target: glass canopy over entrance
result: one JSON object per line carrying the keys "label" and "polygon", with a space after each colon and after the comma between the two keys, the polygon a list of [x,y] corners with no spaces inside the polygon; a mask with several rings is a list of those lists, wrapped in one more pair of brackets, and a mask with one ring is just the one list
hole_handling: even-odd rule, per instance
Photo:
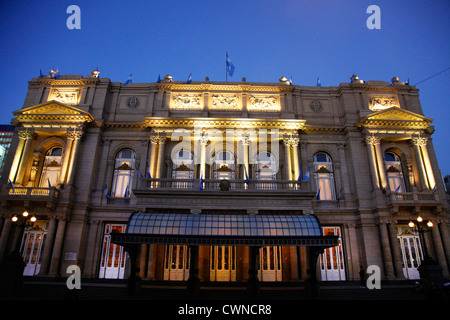
{"label": "glass canopy over entrance", "polygon": [[324,235],[319,221],[315,215],[255,215],[233,214],[190,214],[168,213],[147,213],[137,212],[130,216],[126,233],[117,233],[112,235],[112,242],[123,245],[148,243],[161,244],[192,245],[232,245],[255,246],[276,245],[299,246],[315,246],[328,247],[337,245],[337,237]]}

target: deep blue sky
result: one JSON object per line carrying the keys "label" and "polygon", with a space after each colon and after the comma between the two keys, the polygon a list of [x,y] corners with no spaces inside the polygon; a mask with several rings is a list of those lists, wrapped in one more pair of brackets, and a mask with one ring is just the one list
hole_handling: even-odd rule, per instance
{"label": "deep blue sky", "polygon": [[[248,81],[277,82],[281,76],[292,77],[295,85],[315,85],[318,76],[324,86],[335,86],[348,81],[353,72],[364,80],[389,80],[394,76],[414,84],[450,66],[450,1],[366,1],[294,0],[272,1],[264,0],[152,1],[63,1],[15,1],[0,3],[0,69],[2,73],[0,80],[0,123],[9,123],[13,112],[22,107],[30,78],[39,76],[40,69],[46,74],[53,68],[59,68],[60,74],[89,74],[98,65],[101,77],[109,77],[111,81],[124,82],[132,72],[134,82],[152,82],[168,73],[176,80],[185,80],[192,71],[193,80],[203,80],[208,75],[212,81],[225,81],[225,54],[227,50],[236,68],[233,80],[239,81],[245,76]],[[450,174],[450,150],[448,146],[450,135],[448,98],[450,70],[418,85],[424,115],[433,119],[436,130],[432,137],[443,175]],[[370,30],[366,27],[367,7],[373,3],[381,8],[381,30]],[[81,10],[81,30],[69,30],[66,26],[67,6],[77,4]]]}

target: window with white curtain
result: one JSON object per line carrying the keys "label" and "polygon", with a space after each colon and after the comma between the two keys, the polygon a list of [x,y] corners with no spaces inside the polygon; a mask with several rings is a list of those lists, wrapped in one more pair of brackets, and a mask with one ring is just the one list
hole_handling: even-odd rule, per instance
{"label": "window with white curtain", "polygon": [[384,156],[385,156],[385,161],[387,180],[388,178],[389,187],[392,192],[402,193],[407,191],[406,190],[403,175],[400,157],[396,154],[392,152],[386,152]]}
{"label": "window with white curtain", "polygon": [[114,197],[123,197],[127,198],[131,196],[133,178],[135,165],[135,152],[130,149],[122,149],[117,155],[115,161],[115,165],[113,182],[112,193]]}
{"label": "window with white curtain", "polygon": [[316,190],[318,194],[318,200],[334,200],[336,199],[334,179],[333,169],[333,165],[331,157],[328,154],[321,152],[314,154],[313,160],[314,170],[314,175],[316,183]]}
{"label": "window with white curtain", "polygon": [[255,160],[256,166],[256,180],[276,180],[277,162],[273,154],[267,151],[263,151],[258,153]]}
{"label": "window with white curtain", "polygon": [[[193,155],[190,151],[181,149],[172,155],[173,166],[172,169],[172,179],[193,179],[194,166]],[[192,182],[175,181],[173,184],[173,187],[180,188],[188,188],[192,187]]]}
{"label": "window with white curtain", "polygon": [[235,157],[233,153],[229,151],[220,151],[215,154],[214,159],[214,179],[235,179]]}
{"label": "window with white curtain", "polygon": [[46,155],[44,159],[44,163],[40,180],[39,187],[47,188],[52,186],[56,186],[59,182],[59,178],[61,169],[62,153],[62,147],[53,147],[47,151]]}

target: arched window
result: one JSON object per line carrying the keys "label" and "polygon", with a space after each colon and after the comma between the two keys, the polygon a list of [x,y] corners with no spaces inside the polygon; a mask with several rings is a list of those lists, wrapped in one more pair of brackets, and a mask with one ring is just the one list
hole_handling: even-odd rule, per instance
{"label": "arched window", "polygon": [[[193,179],[193,172],[194,166],[193,155],[190,151],[182,149],[173,153],[172,158],[173,163],[172,172],[172,179]],[[172,187],[177,188],[192,188],[192,182],[184,181],[174,181]]]}
{"label": "arched window", "polygon": [[263,151],[258,153],[255,160],[256,166],[256,180],[275,180],[277,171],[277,163],[276,159],[273,154],[267,151]]}
{"label": "arched window", "polygon": [[336,200],[334,180],[333,167],[332,159],[325,153],[321,152],[315,154],[313,158],[314,171],[314,175],[316,183],[316,188],[318,195],[319,200]]}
{"label": "arched window", "polygon": [[214,159],[214,179],[235,179],[235,157],[233,153],[229,151],[220,151],[215,154]]}
{"label": "arched window", "polygon": [[46,188],[52,186],[56,186],[59,182],[59,178],[61,169],[62,153],[62,147],[53,147],[47,151],[44,161],[41,177],[39,185],[40,187],[44,187]]}
{"label": "arched window", "polygon": [[177,179],[193,179],[193,170],[194,164],[193,159],[193,155],[190,151],[182,149],[174,153],[172,159],[173,163],[172,178]]}
{"label": "arched window", "polygon": [[389,187],[392,192],[402,193],[407,191],[406,190],[403,175],[401,163],[399,156],[392,152],[386,152],[384,156],[385,156],[385,161],[387,180],[388,178]]}
{"label": "arched window", "polygon": [[130,197],[132,189],[132,184],[133,176],[135,165],[135,152],[130,149],[122,149],[117,155],[115,161],[115,165],[113,182],[112,193],[115,197]]}

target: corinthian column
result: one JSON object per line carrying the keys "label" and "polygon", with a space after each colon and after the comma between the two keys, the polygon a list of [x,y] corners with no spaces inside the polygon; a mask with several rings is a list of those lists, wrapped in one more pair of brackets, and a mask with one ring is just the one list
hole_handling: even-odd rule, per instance
{"label": "corinthian column", "polygon": [[283,141],[285,148],[285,156],[286,176],[286,180],[292,180],[292,169],[291,150],[291,142],[289,138],[285,136],[283,139]]}
{"label": "corinthian column", "polygon": [[73,140],[71,152],[70,157],[70,161],[67,173],[68,175],[68,179],[67,184],[73,184],[74,177],[75,173],[75,167],[77,159],[79,152],[79,143],[83,133],[81,130],[73,130],[75,131],[70,131],[70,133],[68,133],[68,139],[69,139]]}
{"label": "corinthian column", "polygon": [[387,187],[387,179],[385,170],[384,159],[383,155],[381,151],[380,143],[382,138],[374,136],[372,140],[373,142],[377,162],[378,172],[380,180],[380,184],[382,189],[386,189]]}
{"label": "corinthian column", "polygon": [[376,140],[376,138],[372,136],[366,136],[365,139],[365,143],[367,144],[367,148],[369,156],[369,163],[371,168],[373,179],[372,183],[373,181],[374,188],[380,188],[379,177],[377,169],[377,162],[374,148],[374,144]]}
{"label": "corinthian column", "polygon": [[[14,159],[13,165],[11,171],[12,174],[16,167],[17,169],[17,174],[15,177],[15,182],[13,178],[12,181],[23,185],[23,179],[25,172],[27,163],[29,156],[34,134],[30,131],[19,131],[19,138],[24,141],[23,152],[19,149],[18,149]],[[15,165],[14,162],[18,163],[18,165]]]}
{"label": "corinthian column", "polygon": [[[423,155],[423,151],[422,146],[426,146],[427,138],[418,136],[419,137],[415,136],[411,138],[411,142],[414,148],[417,164],[419,168],[419,171],[422,184],[422,187],[426,189],[431,189],[431,187],[429,181],[427,177],[427,172],[424,161]],[[425,150],[428,159],[428,154],[426,151],[426,147]],[[431,171],[431,167],[430,165],[430,169]]]}
{"label": "corinthian column", "polygon": [[206,147],[209,140],[208,138],[208,134],[206,133],[202,133],[200,137],[201,146],[201,150],[200,169],[200,178],[206,179]]}

